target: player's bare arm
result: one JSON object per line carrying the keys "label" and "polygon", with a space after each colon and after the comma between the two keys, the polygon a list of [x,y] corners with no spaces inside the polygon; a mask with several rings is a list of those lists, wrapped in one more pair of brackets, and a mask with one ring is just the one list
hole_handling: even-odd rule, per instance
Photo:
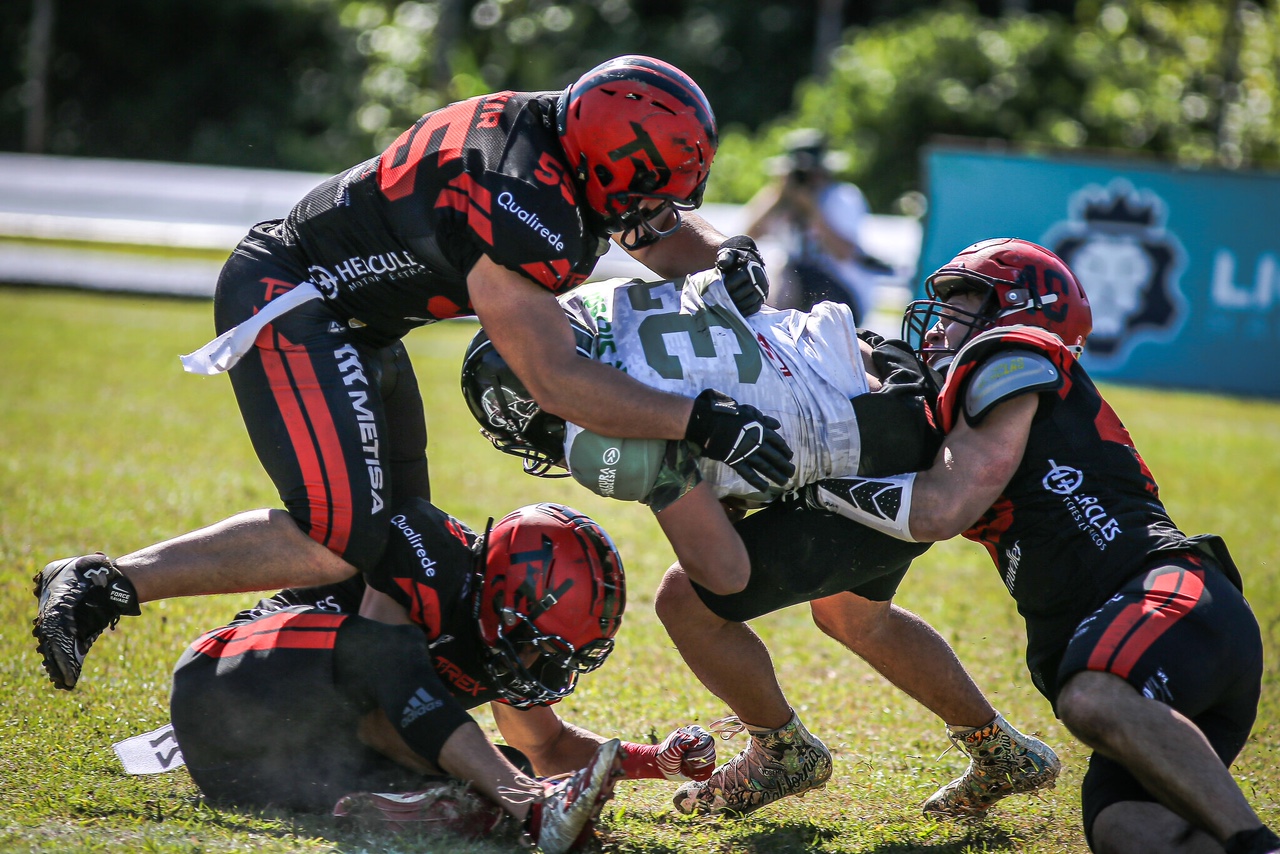
{"label": "player's bare arm", "polygon": [[482,256],[468,277],[468,288],[474,310],[502,356],[525,384],[541,408],[603,435],[674,439],[683,438],[694,401],[652,389],[605,365],[577,356],[568,319],[551,293]]}
{"label": "player's bare arm", "polygon": [[910,530],[913,538],[919,542],[948,540],[968,529],[996,500],[1009,482],[1022,459],[1032,421],[1038,407],[1038,395],[1029,392],[997,405],[975,428],[961,418],[940,449],[932,467],[916,476],[910,519]]}
{"label": "player's bare arm", "polygon": [[411,620],[406,608],[387,595],[371,587],[366,587],[359,611],[359,615],[379,622],[397,625],[409,624]]}
{"label": "player's bare arm", "polygon": [[538,776],[551,776],[577,770],[589,762],[597,749],[606,739],[601,736],[563,721],[551,707],[537,706],[526,709],[518,709],[509,705],[495,702],[490,704],[494,720],[506,743],[528,757]]}
{"label": "player's bare arm", "polygon": [[[726,237],[701,217],[691,212],[681,212],[681,226],[677,231],[651,244],[629,251],[632,256],[663,278],[673,278],[710,268],[715,265],[718,248]],[[666,223],[658,223],[659,228],[669,227]],[[614,235],[619,239],[625,235]]]}

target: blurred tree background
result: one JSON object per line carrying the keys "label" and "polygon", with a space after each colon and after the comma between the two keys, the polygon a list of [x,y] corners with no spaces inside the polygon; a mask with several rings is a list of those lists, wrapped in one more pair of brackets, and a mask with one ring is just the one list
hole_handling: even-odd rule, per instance
{"label": "blurred tree background", "polygon": [[818,126],[851,158],[844,177],[859,183],[879,212],[916,212],[920,202],[919,150],[935,137],[964,137],[1034,148],[1142,151],[1189,164],[1232,168],[1280,164],[1280,120],[1276,82],[1280,51],[1280,0],[993,0],[939,4],[915,0],[325,0],[104,0],[12,0],[0,11],[0,150],[336,172],[377,152],[420,114],[454,99],[501,89],[560,89],[592,65],[621,53],[646,53],[671,61],[698,79],[718,114],[724,139],[707,198],[742,203],[766,180],[760,166],[794,126]]}

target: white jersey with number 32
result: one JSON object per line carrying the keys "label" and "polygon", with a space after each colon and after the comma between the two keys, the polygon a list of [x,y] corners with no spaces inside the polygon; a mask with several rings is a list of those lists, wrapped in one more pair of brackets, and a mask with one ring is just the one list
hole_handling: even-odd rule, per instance
{"label": "white jersey with number 32", "polygon": [[[860,457],[859,432],[850,399],[870,390],[851,311],[844,305],[824,301],[808,312],[765,308],[745,319],[735,308],[717,271],[711,270],[674,281],[649,282],[616,279],[581,286],[560,299],[564,307],[595,335],[595,358],[654,388],[690,398],[711,387],[780,421],[780,433],[794,451],[795,476],[785,485],[761,494],[725,464],[704,458],[698,463],[703,479],[711,484],[718,497],[737,497],[757,505],[814,480],[856,474]],[[585,431],[571,423],[567,428],[566,459],[572,459],[571,446]]]}

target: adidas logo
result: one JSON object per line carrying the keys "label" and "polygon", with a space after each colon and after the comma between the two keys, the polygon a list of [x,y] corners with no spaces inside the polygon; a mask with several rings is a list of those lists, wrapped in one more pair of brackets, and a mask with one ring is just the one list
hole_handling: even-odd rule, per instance
{"label": "adidas logo", "polygon": [[426,714],[439,708],[443,705],[443,700],[432,697],[424,688],[419,687],[410,698],[402,713],[401,728],[407,727],[419,718]]}

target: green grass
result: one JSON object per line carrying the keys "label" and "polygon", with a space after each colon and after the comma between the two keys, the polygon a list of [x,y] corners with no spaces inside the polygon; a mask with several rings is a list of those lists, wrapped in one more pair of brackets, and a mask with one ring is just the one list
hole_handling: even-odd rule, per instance
{"label": "green grass", "polygon": [[[202,803],[185,770],[155,777],[129,777],[120,772],[110,744],[165,722],[171,666],[187,642],[257,597],[214,597],[154,603],[97,642],[76,692],[55,692],[44,678],[28,629],[33,612],[30,577],[51,558],[99,549],[116,555],[251,508],[278,505],[270,483],[250,451],[227,379],[183,375],[177,357],[212,337],[210,304],[0,288],[0,566],[5,575],[0,605],[0,851],[338,851],[496,851],[493,846],[351,834],[325,818],[215,810]],[[938,626],[1006,717],[1054,744],[1067,766],[1058,788],[1042,798],[1006,801],[985,824],[939,824],[922,817],[918,804],[964,768],[937,721],[813,628],[803,607],[768,616],[755,624],[773,651],[784,687],[806,722],[836,753],[836,772],[828,788],[740,821],[692,820],[674,814],[668,802],[674,786],[656,781],[625,783],[605,813],[603,845],[608,852],[976,852],[985,851],[1082,852],[1078,790],[1086,757],[1030,686],[1022,666],[1022,625],[986,557],[969,543],[941,544],[919,560],[897,600]],[[641,741],[687,722],[707,723],[727,712],[689,676],[652,613],[653,592],[672,555],[646,508],[597,499],[569,482],[531,479],[481,439],[457,392],[457,369],[473,326],[459,321],[416,332],[408,340],[427,401],[435,501],[475,528],[523,503],[557,499],[595,515],[613,534],[625,556],[630,601],[617,652],[562,708],[565,716],[600,733]],[[1174,516],[1188,532],[1215,531],[1227,537],[1243,573],[1272,660],[1280,646],[1279,506],[1274,486],[1280,478],[1280,404],[1109,387],[1111,398],[1160,481]],[[1254,736],[1235,770],[1248,796],[1270,824],[1280,826],[1280,686],[1271,667]],[[741,746],[742,736],[720,745],[728,753]]]}

